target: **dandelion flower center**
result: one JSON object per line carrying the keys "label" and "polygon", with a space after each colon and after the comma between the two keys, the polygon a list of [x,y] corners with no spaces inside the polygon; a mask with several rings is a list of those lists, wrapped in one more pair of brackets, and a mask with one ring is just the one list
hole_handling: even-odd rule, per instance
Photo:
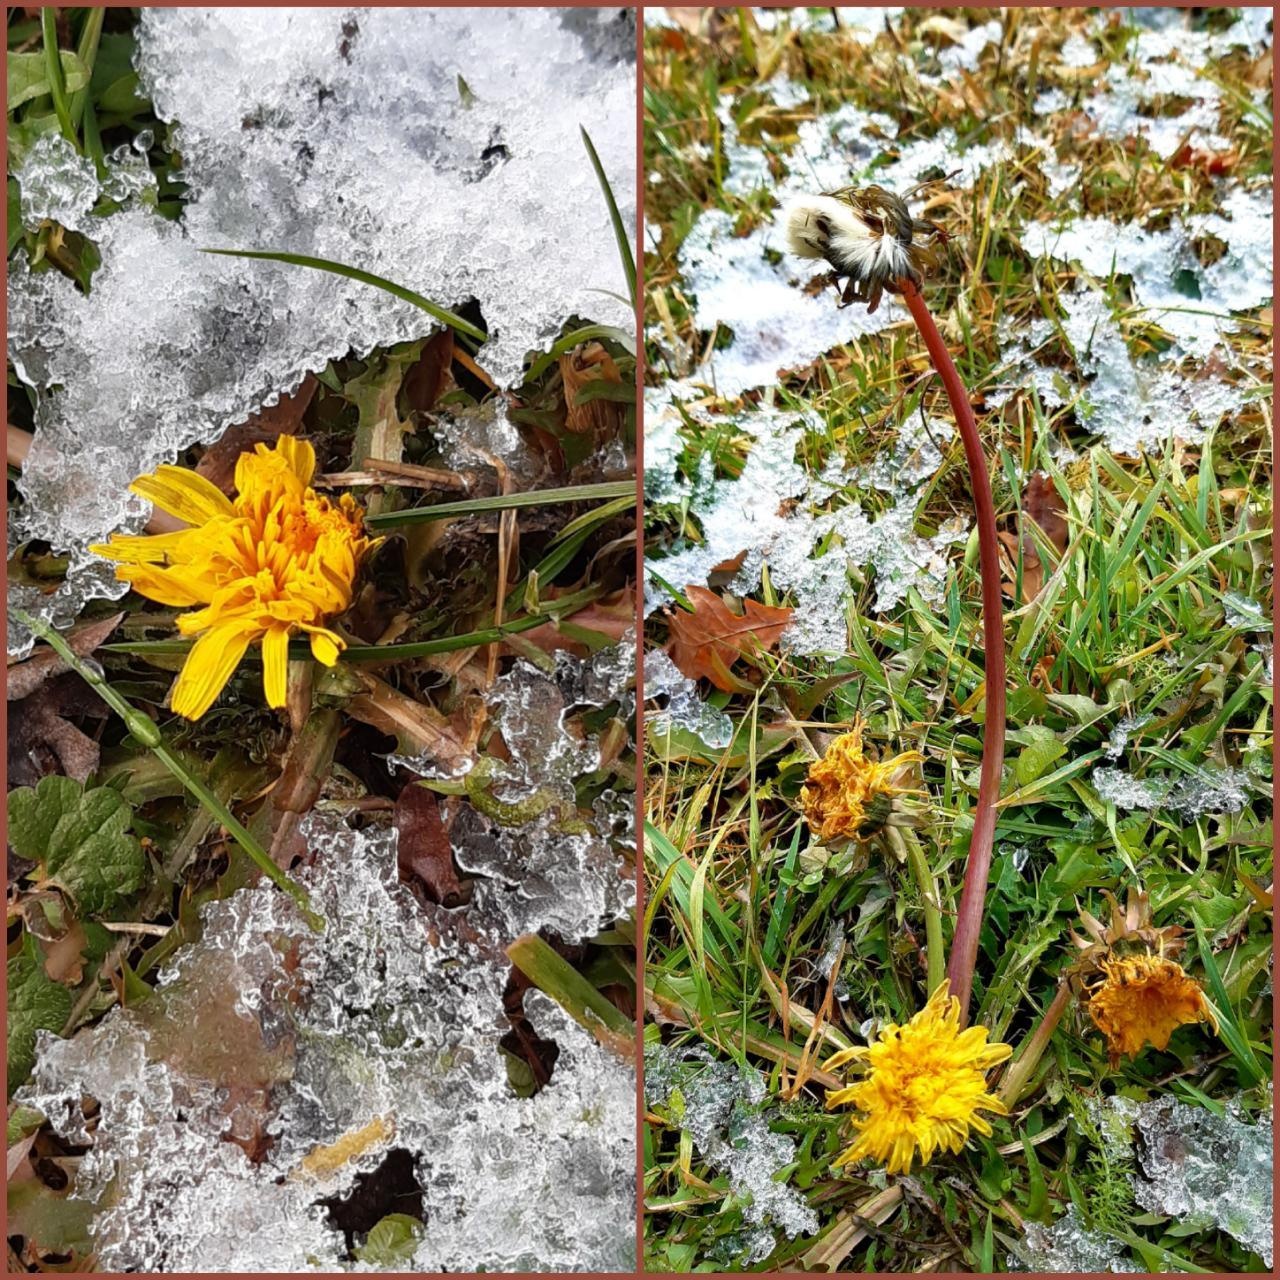
{"label": "dandelion flower center", "polygon": [[180,633],[197,637],[172,693],[172,710],[192,720],[201,717],[225,687],[251,642],[262,642],[265,695],[272,708],[285,705],[289,636],[307,633],[315,659],[332,667],[346,642],[324,623],[349,609],[359,564],[374,542],[364,536],[361,511],[349,494],[334,502],[309,487],[315,468],[315,452],[307,442],[283,435],[272,448],[262,444],[239,458],[235,474],[236,496],[231,500],[198,473],[167,465],[135,482],[133,490],[191,526],[175,533],[140,537],[118,535],[91,550],[119,563],[116,576],[149,598],[171,606],[202,606],[177,618]]}
{"label": "dandelion flower center", "polygon": [[979,1111],[1006,1114],[1006,1106],[986,1089],[986,1070],[1011,1056],[1009,1045],[987,1043],[987,1029],[978,1026],[959,1030],[960,1006],[943,982],[922,1010],[906,1024],[886,1026],[871,1045],[839,1052],[827,1064],[827,1070],[858,1062],[865,1072],[858,1082],[827,1094],[827,1108],[850,1104],[859,1113],[851,1120],[857,1138],[834,1162],[838,1168],[869,1157],[885,1165],[889,1173],[907,1173],[917,1155],[924,1165],[939,1151],[961,1152],[972,1132],[990,1136],[991,1126]]}

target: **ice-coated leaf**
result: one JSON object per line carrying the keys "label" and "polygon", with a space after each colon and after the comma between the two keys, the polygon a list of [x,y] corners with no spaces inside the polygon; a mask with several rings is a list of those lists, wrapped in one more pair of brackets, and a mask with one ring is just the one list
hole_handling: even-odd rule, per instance
{"label": "ice-coated leaf", "polygon": [[61,1033],[73,1004],[71,990],[47,977],[38,947],[31,935],[24,935],[21,951],[7,962],[7,1080],[10,1093],[27,1078],[34,1062],[36,1037],[40,1030]]}
{"label": "ice-coated leaf", "polygon": [[[8,52],[7,57],[7,109],[10,113],[23,103],[51,92],[47,73],[48,67],[44,52]],[[89,73],[83,62],[75,53],[63,50],[61,54],[62,71],[67,93],[75,93],[89,84]]]}
{"label": "ice-coated leaf", "polygon": [[365,1244],[354,1250],[356,1258],[361,1262],[384,1269],[389,1269],[411,1260],[423,1232],[423,1224],[406,1214],[390,1214],[378,1221],[369,1232]]}

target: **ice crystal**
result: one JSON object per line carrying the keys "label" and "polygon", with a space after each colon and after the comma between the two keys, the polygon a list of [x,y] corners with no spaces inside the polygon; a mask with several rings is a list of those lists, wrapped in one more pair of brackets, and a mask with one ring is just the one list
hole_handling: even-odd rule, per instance
{"label": "ice crystal", "polygon": [[1192,819],[1208,814],[1239,812],[1249,801],[1257,785],[1245,770],[1226,768],[1204,768],[1191,775],[1136,778],[1124,770],[1109,766],[1100,766],[1094,770],[1091,780],[1100,798],[1122,809],[1164,809]]}
{"label": "ice crystal", "polygon": [[1065,1213],[1048,1227],[1033,1221],[1025,1222],[1023,1238],[1015,1247],[1015,1252],[1008,1260],[1009,1270],[1047,1273],[1083,1274],[1092,1273],[1138,1273],[1144,1270],[1125,1259],[1122,1245],[1106,1236],[1087,1227],[1081,1222],[1074,1205],[1070,1205]]}
{"label": "ice crystal", "polygon": [[1136,1200],[1147,1211],[1174,1217],[1184,1229],[1220,1228],[1261,1257],[1269,1269],[1273,1260],[1273,1211],[1272,1120],[1268,1114],[1246,1124],[1237,1107],[1228,1107],[1223,1116],[1167,1097],[1142,1104],[1137,1122],[1141,1176],[1134,1179]]}
{"label": "ice crystal", "polygon": [[1125,750],[1132,734],[1146,725],[1152,718],[1148,713],[1139,715],[1122,717],[1113,728],[1109,736],[1108,743],[1104,753],[1108,760],[1118,760]]}
{"label": "ice crystal", "polygon": [[1143,1210],[1175,1219],[1182,1231],[1220,1228],[1272,1265],[1272,1115],[1247,1118],[1238,1100],[1228,1101],[1221,1114],[1167,1096],[1140,1103],[1118,1096],[1088,1100],[1087,1107],[1110,1153],[1130,1160],[1136,1148],[1139,1170],[1133,1177],[1134,1196]]}
{"label": "ice crystal", "polygon": [[[706,1162],[727,1174],[731,1190],[746,1200],[742,1216],[749,1225],[778,1227],[790,1238],[818,1231],[819,1219],[800,1193],[776,1176],[796,1159],[796,1141],[769,1128],[772,1114],[763,1077],[754,1067],[716,1061],[701,1049],[678,1050],[656,1045],[645,1048],[645,1093],[649,1106],[671,1105],[678,1090],[683,1108],[674,1113]],[[751,1262],[762,1261],[778,1242],[757,1232]]]}
{"label": "ice crystal", "polygon": [[949,78],[953,78],[958,71],[972,72],[977,70],[982,53],[990,45],[999,42],[1002,32],[1002,23],[995,19],[971,28],[956,43],[940,50],[938,60]]}
{"label": "ice crystal", "polygon": [[[448,912],[429,922],[412,896],[396,883],[394,832],[354,833],[340,822],[311,818],[303,829],[315,862],[302,873],[327,928],[316,934],[301,921],[289,898],[270,887],[251,887],[203,908],[203,939],[177,952],[150,999],[113,1012],[67,1041],[43,1035],[33,1082],[22,1094],[64,1137],[90,1146],[77,1171],[73,1193],[97,1206],[91,1232],[102,1270],[292,1272],[349,1269],[345,1240],[329,1218],[324,1202],[345,1195],[393,1149],[409,1153],[421,1196],[422,1240],[405,1270],[629,1270],[634,1212],[634,1073],[538,993],[527,995],[524,1008],[535,1030],[561,1048],[550,1083],[529,1098],[515,1095],[498,1044],[509,1025],[502,1009],[508,970],[495,935],[455,930]],[[98,1103],[96,1123],[85,1123],[85,1098]]]}
{"label": "ice crystal", "polygon": [[433,324],[423,313],[365,285],[313,270],[204,255],[205,246],[281,249],[348,262],[394,279],[451,308],[477,298],[492,336],[479,358],[501,386],[513,384],[527,352],[545,347],[572,314],[627,324],[618,256],[602,196],[578,129],[588,127],[628,224],[634,203],[634,72],[627,14],[547,9],[178,9],[142,10],[137,55],[142,84],[162,120],[173,122],[191,199],[176,225],[135,200],[107,216],[95,216],[84,164],[72,155],[27,157],[24,217],[64,215],[97,243],[102,259],[87,297],[58,272],[32,273],[21,256],[10,267],[9,352],[20,377],[39,391],[35,441],[20,483],[24,504],[11,514],[17,539],[43,538],[71,556],[68,583],[50,598],[19,590],[14,600],[66,625],[86,598],[121,594],[110,570],[84,548],[117,527],[138,528],[146,505],[125,493],[131,480],[195,442],[207,442],[336,357],[423,335]]}
{"label": "ice crystal", "polygon": [[585,823],[577,814],[574,781],[600,768],[600,743],[575,725],[574,712],[615,704],[624,721],[633,715],[634,639],[582,661],[560,651],[554,671],[548,675],[523,660],[496,682],[488,697],[511,760],[494,772],[489,789],[495,802],[487,812],[477,805],[461,811],[450,832],[457,865],[476,876],[471,907],[504,937],[548,928],[569,942],[588,937],[632,906],[635,886],[612,845],[613,824]]}
{"label": "ice crystal", "polygon": [[671,735],[674,730],[683,729],[694,734],[708,749],[719,750],[727,747],[733,739],[733,722],[727,714],[701,701],[695,681],[683,675],[662,649],[646,651],[644,663],[644,694],[646,701],[665,700],[665,706],[646,715],[646,731],[654,740]]}
{"label": "ice crystal", "polygon": [[145,158],[154,140],[151,132],[143,130],[130,144],[121,145],[104,158],[101,175],[91,160],[81,157],[71,143],[58,133],[42,135],[25,150],[14,165],[23,225],[29,231],[37,231],[46,220],[55,222],[67,230],[87,232],[100,226],[100,219],[92,214],[101,202],[123,205],[146,192],[154,197],[157,182]]}
{"label": "ice crystal", "polygon": [[1262,604],[1238,592],[1227,592],[1223,598],[1225,624],[1230,628],[1250,632],[1265,632],[1271,630],[1271,621],[1265,614]]}
{"label": "ice crystal", "polygon": [[1096,46],[1080,34],[1072,32],[1063,44],[1060,53],[1061,59],[1064,65],[1076,68],[1094,66],[1099,60],[1099,54]]}

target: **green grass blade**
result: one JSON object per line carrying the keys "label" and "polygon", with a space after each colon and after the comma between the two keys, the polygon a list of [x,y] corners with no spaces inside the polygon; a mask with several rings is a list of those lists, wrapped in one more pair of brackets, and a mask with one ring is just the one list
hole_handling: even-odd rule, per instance
{"label": "green grass blade", "polygon": [[630,239],[623,222],[609,182],[595,148],[585,127],[580,127],[584,143],[607,203],[623,269],[627,282],[632,306],[636,306],[637,288],[636,266]]}
{"label": "green grass blade", "polygon": [[488,338],[485,332],[456,314],[436,304],[419,294],[382,277],[360,269],[326,259],[285,252],[211,248],[202,250],[207,254],[271,261],[321,270],[376,287],[417,307],[443,324],[459,332],[482,342]]}
{"label": "green grass blade", "polygon": [[60,128],[64,136],[76,150],[80,151],[79,141],[72,118],[56,31],[56,8],[42,7],[41,14],[43,48],[50,91]]}
{"label": "green grass blade", "polygon": [[532,363],[526,375],[527,381],[534,382],[561,356],[583,343],[598,339],[607,339],[617,343],[634,356],[636,349],[635,336],[615,326],[594,324],[581,327],[563,336],[546,352],[538,356]]}
{"label": "green grass blade", "polygon": [[369,516],[364,521],[371,530],[428,522],[433,520],[563,503],[616,499],[635,496],[635,481],[627,480],[561,488],[536,490],[464,501],[444,503]]}
{"label": "green grass blade", "polygon": [[1213,997],[1213,1003],[1219,1026],[1219,1036],[1230,1051],[1243,1084],[1248,1087],[1264,1079],[1267,1075],[1244,1034],[1238,1025],[1224,983],[1201,924],[1197,918],[1196,923],[1196,936],[1200,957]]}

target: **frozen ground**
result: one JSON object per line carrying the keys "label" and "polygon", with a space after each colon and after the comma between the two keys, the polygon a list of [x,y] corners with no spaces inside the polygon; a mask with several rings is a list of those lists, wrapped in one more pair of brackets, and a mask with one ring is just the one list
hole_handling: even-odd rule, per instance
{"label": "frozen ground", "polygon": [[[111,568],[83,549],[116,528],[138,528],[146,505],[125,493],[130,480],[289,391],[330,359],[421,335],[433,324],[424,314],[370,287],[314,270],[204,255],[206,246],[281,250],[338,260],[388,277],[449,308],[477,300],[492,337],[479,358],[500,386],[517,382],[525,353],[544,348],[571,316],[628,324],[626,290],[605,204],[578,129],[589,129],[627,223],[634,208],[634,29],[619,10],[143,9],[139,37],[139,71],[161,119],[173,122],[192,201],[176,225],[154,214],[145,198],[150,179],[138,156],[117,154],[106,189],[67,148],[54,143],[29,155],[19,173],[24,222],[51,216],[94,239],[103,257],[87,298],[57,271],[34,275],[15,262],[9,290],[9,353],[21,378],[40,392],[35,441],[20,483],[23,501],[10,515],[10,543],[39,538],[71,557],[66,586],[49,597],[18,588],[16,602],[68,626],[85,598],[120,596]],[[91,212],[102,193],[127,202],[121,211],[100,219]],[[30,643],[10,630],[11,651]]]}
{"label": "frozen ground", "polygon": [[[202,941],[179,950],[150,1000],[116,1011],[67,1041],[43,1034],[33,1082],[20,1096],[69,1140],[92,1145],[80,1163],[73,1194],[96,1205],[93,1236],[102,1269],[175,1272],[341,1270],[347,1244],[323,1202],[350,1197],[362,1178],[392,1159],[407,1167],[414,1192],[391,1208],[422,1219],[415,1246],[393,1271],[627,1271],[634,1260],[634,1067],[594,1040],[537,990],[526,994],[523,1006],[536,1035],[559,1046],[550,1083],[528,1098],[516,1095],[499,1042],[511,1029],[502,1001],[510,967],[502,948],[522,931],[548,925],[569,941],[590,937],[629,907],[632,892],[614,845],[617,813],[606,803],[589,823],[556,821],[574,779],[599,767],[598,744],[565,734],[566,710],[628,702],[633,649],[628,645],[583,662],[561,655],[553,677],[520,663],[492,692],[513,760],[494,793],[508,803],[546,798],[541,814],[505,826],[485,819],[453,831],[457,861],[476,879],[471,905],[456,911],[426,908],[397,883],[394,831],[353,831],[335,816],[308,818],[304,829],[311,860],[302,877],[328,924],[318,936],[300,920],[288,897],[263,884],[206,907]],[[100,1112],[88,1122],[84,1098],[96,1099]]]}
{"label": "frozen ground", "polygon": [[[1138,1165],[1131,1176],[1133,1195],[1141,1210],[1173,1219],[1185,1231],[1215,1228],[1226,1232],[1272,1265],[1273,1231],[1272,1115],[1247,1119],[1236,1104],[1229,1104],[1222,1115],[1166,1097],[1138,1103],[1115,1094],[1091,1108],[1112,1153]],[[1010,1269],[1059,1273],[1146,1271],[1129,1260],[1120,1242],[1083,1224],[1073,1205],[1050,1226],[1029,1222],[1014,1256],[1009,1259]]]}
{"label": "frozen ground", "polygon": [[[648,609],[670,598],[659,578],[679,589],[746,549],[747,559],[733,589],[749,591],[766,565],[779,585],[795,591],[799,606],[784,645],[801,654],[840,648],[846,564],[875,570],[879,611],[893,607],[912,586],[935,605],[945,589],[945,551],[967,533],[959,524],[926,538],[915,535],[913,492],[929,474],[917,471],[890,490],[895,504],[875,520],[854,505],[832,513],[817,506],[830,493],[793,462],[795,442],[823,425],[777,407],[772,389],[781,373],[906,319],[902,307],[887,297],[874,316],[857,307],[837,311],[830,291],[814,295],[803,287],[818,271],[785,253],[781,230],[768,219],[743,236],[735,233],[735,202],[767,194],[775,207],[794,194],[874,181],[898,192],[953,170],[952,188],[966,193],[992,165],[1037,167],[1062,200],[1060,218],[1014,228],[1026,253],[1083,269],[1061,294],[1062,316],[1002,330],[1002,375],[989,397],[994,408],[1019,388],[1034,385],[1046,408],[1072,404],[1084,429],[1121,455],[1160,448],[1173,437],[1193,443],[1246,403],[1254,375],[1237,370],[1225,337],[1235,325],[1232,313],[1264,304],[1272,290],[1270,183],[1216,179],[1217,206],[1210,214],[1174,217],[1159,229],[1079,213],[1079,171],[1059,142],[1072,137],[1143,138],[1158,155],[1168,156],[1182,143],[1212,150],[1230,145],[1216,132],[1224,95],[1214,64],[1235,50],[1257,54],[1269,45],[1269,9],[1251,9],[1219,33],[1193,32],[1177,16],[1137,10],[1128,29],[1127,60],[1107,64],[1087,37],[1075,34],[1053,55],[1071,69],[1100,64],[1099,76],[1038,94],[1031,119],[982,144],[965,145],[950,128],[899,143],[895,121],[851,103],[798,124],[790,141],[743,142],[738,125],[749,109],[728,93],[716,104],[727,205],[703,211],[679,247],[677,288],[691,303],[695,328],[722,336],[705,360],[676,380],[650,389],[646,416],[647,490],[654,501],[690,499],[705,539],[650,565]],[[706,424],[700,405],[710,396],[730,398],[763,388],[762,405],[742,411],[734,426],[753,441],[741,479],[682,476],[677,461],[689,433],[682,412]],[[999,33],[999,22],[949,30],[930,82],[955,88]],[[1121,315],[1105,286],[1114,274],[1131,280],[1129,315],[1157,323],[1173,341],[1163,354],[1136,357],[1122,336]],[[807,90],[779,74],[744,91],[786,110],[807,101]],[[868,39],[900,20],[901,10],[867,10],[857,29]],[[1038,355],[1060,337],[1072,368],[1043,364]],[[796,11],[787,21],[830,27],[830,15]],[[833,533],[839,550],[813,561],[813,546]],[[1175,95],[1179,112],[1150,112],[1160,95]],[[1207,267],[1195,247],[1218,243],[1222,250]],[[755,11],[762,28],[783,21],[775,11]],[[661,346],[671,335],[655,325],[648,336]],[[1263,92],[1249,91],[1255,111],[1266,111]],[[905,75],[917,74],[913,56],[903,53]],[[675,351],[676,363],[691,364],[688,351]]]}

